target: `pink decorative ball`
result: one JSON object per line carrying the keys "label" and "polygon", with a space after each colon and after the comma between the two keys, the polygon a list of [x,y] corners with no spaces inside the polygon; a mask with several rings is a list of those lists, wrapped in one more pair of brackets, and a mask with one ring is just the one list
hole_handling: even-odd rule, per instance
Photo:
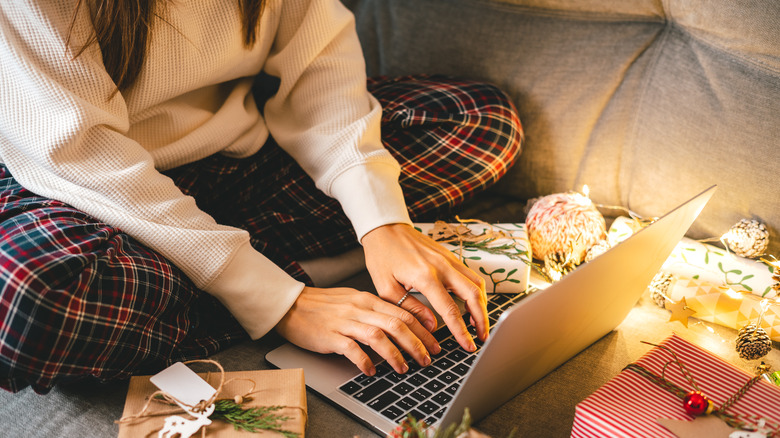
{"label": "pink decorative ball", "polygon": [[582,194],[572,192],[548,195],[538,199],[531,207],[526,218],[526,227],[530,244],[534,258],[543,259],[550,254],[563,253],[576,264],[580,264],[585,258],[588,249],[606,237],[606,226],[604,218],[590,199]]}

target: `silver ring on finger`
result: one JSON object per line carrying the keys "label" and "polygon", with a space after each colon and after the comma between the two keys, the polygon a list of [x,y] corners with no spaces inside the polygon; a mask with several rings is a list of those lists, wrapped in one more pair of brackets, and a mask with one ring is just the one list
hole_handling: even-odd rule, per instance
{"label": "silver ring on finger", "polygon": [[407,291],[403,297],[398,301],[396,305],[399,307],[400,307],[405,300],[406,300],[410,293],[410,292]]}

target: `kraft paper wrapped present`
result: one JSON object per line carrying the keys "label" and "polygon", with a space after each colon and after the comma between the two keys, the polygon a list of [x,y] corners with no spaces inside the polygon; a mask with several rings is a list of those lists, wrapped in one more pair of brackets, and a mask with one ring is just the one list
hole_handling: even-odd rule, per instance
{"label": "kraft paper wrapped present", "polygon": [[517,293],[527,290],[531,264],[529,245],[524,224],[510,223],[489,224],[482,222],[463,221],[466,223],[415,223],[415,228],[422,233],[431,236],[447,249],[452,252],[469,267],[484,278],[488,293]]}
{"label": "kraft paper wrapped present", "polygon": [[[304,377],[302,369],[272,370],[229,372],[225,373],[225,384],[218,398],[231,398],[252,392],[250,400],[243,403],[242,408],[277,406],[283,407],[272,413],[289,418],[280,423],[280,428],[297,434],[303,438],[305,433],[307,407]],[[185,418],[189,417],[180,409],[175,413],[176,407],[154,401],[145,415],[129,422],[120,422],[119,438],[134,438],[157,437],[159,432],[164,426],[165,418],[170,415],[178,415]],[[131,378],[122,418],[130,417],[142,411],[149,398],[158,388],[150,382],[150,376],[135,376]],[[256,437],[281,437],[279,433],[272,431],[249,432],[235,429],[233,425],[221,420],[214,420],[206,428],[206,436],[213,437],[251,438]],[[218,387],[219,373],[197,373],[213,387]],[[201,431],[192,436],[201,437]]]}
{"label": "kraft paper wrapped present", "polygon": [[[632,369],[624,369],[623,371],[577,405],[571,437],[673,437],[677,436],[659,423],[658,419],[665,419],[689,422],[695,419],[684,411],[683,400],[676,395]],[[719,408],[753,377],[737,367],[675,334],[658,344],[668,347],[679,357],[702,392]],[[767,426],[780,428],[780,389],[760,378],[756,383],[725,411],[753,424],[763,417]],[[674,361],[664,369],[664,365],[674,360],[669,352],[656,346],[636,362],[657,375],[661,375],[687,392],[693,389]]]}

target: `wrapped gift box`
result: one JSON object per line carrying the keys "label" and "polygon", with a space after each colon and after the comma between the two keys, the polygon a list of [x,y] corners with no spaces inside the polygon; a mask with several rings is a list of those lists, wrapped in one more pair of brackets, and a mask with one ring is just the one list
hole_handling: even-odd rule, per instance
{"label": "wrapped gift box", "polygon": [[[504,223],[491,224],[479,223],[468,223],[466,224],[447,224],[452,229],[460,229],[462,234],[467,234],[471,237],[477,237],[477,242],[465,242],[459,245],[456,238],[450,238],[451,242],[440,241],[440,244],[452,252],[469,267],[484,278],[488,293],[515,293],[525,291],[528,285],[531,261],[528,240],[524,224]],[[415,227],[423,234],[430,235],[443,224],[425,223],[416,223]],[[504,237],[494,238],[490,237],[490,231],[500,234]],[[487,236],[480,241],[479,236]],[[438,236],[432,236],[436,241]]]}
{"label": "wrapped gift box", "polygon": [[[675,435],[658,423],[657,419],[667,419],[691,421],[695,418],[686,414],[680,398],[635,371],[626,369],[577,405],[572,430],[572,437],[675,437]],[[716,407],[720,406],[748,382],[752,376],[675,334],[660,343],[673,350],[684,364],[703,393],[713,401]],[[780,390],[762,379],[756,383],[726,411],[744,418],[755,416],[766,419],[769,424],[780,424]],[[636,362],[658,375],[664,375],[666,379],[686,390],[693,390],[675,363],[669,364],[664,373],[664,364],[674,359],[668,351],[657,347],[652,349]]]}
{"label": "wrapped gift box", "polygon": [[[679,302],[684,296],[688,307],[697,312],[691,316],[698,319],[738,330],[750,323],[756,323],[762,310],[761,303],[766,298],[768,307],[761,320],[761,325],[773,340],[780,342],[780,298],[772,287],[774,283],[772,276],[773,268],[762,262],[737,256],[718,247],[689,239],[684,237],[676,246],[673,252],[663,265],[660,271],[673,275],[675,280],[666,294],[672,301]],[[620,217],[615,220],[610,229],[608,235],[613,244],[623,240],[637,230],[636,222],[626,217]]]}
{"label": "wrapped gift box", "polygon": [[[749,323],[756,323],[762,311],[761,303],[764,298],[748,293],[741,293],[724,286],[718,286],[699,279],[677,277],[670,290],[669,297],[672,301],[678,302],[684,297],[688,307],[696,312],[692,316],[700,320],[709,322],[736,329],[740,329]],[[772,340],[780,342],[780,305],[775,300],[771,300],[761,319],[761,327],[765,329]]]}
{"label": "wrapped gift box", "polygon": [[[683,238],[676,246],[674,250],[661,269],[662,271],[676,276],[698,280],[718,286],[723,286],[740,292],[745,291],[764,298],[777,298],[777,292],[772,289],[774,282],[772,278],[773,268],[760,261],[744,258],[712,245],[687,238]],[[617,217],[611,226],[608,235],[611,242],[619,242],[631,235],[636,229],[635,222],[629,218],[623,217]]]}
{"label": "wrapped gift box", "polygon": [[[272,370],[233,372],[225,373],[225,384],[218,398],[229,398],[255,391],[251,400],[242,403],[243,408],[278,406],[283,408],[272,412],[289,419],[279,424],[282,429],[296,433],[303,438],[306,424],[306,396],[303,369],[290,369],[288,370]],[[174,414],[171,406],[163,403],[152,403],[146,414],[141,418],[125,423],[120,423],[119,438],[156,437],[159,430],[163,428],[165,419],[169,415],[178,415],[187,418],[187,414],[180,410]],[[131,378],[123,414],[123,419],[141,412],[148,399],[157,389],[150,381],[150,376],[136,376]],[[211,437],[278,437],[282,435],[272,431],[262,431],[254,433],[235,429],[233,425],[221,420],[216,420],[206,427],[206,436]],[[198,375],[214,387],[218,387],[219,373],[202,373]],[[195,436],[201,436],[199,431]]]}

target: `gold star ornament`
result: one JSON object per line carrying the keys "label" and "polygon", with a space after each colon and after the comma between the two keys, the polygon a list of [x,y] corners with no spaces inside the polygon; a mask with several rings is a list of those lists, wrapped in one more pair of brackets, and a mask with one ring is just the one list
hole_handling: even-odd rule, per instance
{"label": "gold star ornament", "polygon": [[671,315],[669,321],[678,321],[683,324],[687,329],[688,325],[688,318],[697,313],[689,307],[687,305],[685,297],[683,297],[677,302],[671,302],[670,300],[666,300],[666,308],[671,311]]}

